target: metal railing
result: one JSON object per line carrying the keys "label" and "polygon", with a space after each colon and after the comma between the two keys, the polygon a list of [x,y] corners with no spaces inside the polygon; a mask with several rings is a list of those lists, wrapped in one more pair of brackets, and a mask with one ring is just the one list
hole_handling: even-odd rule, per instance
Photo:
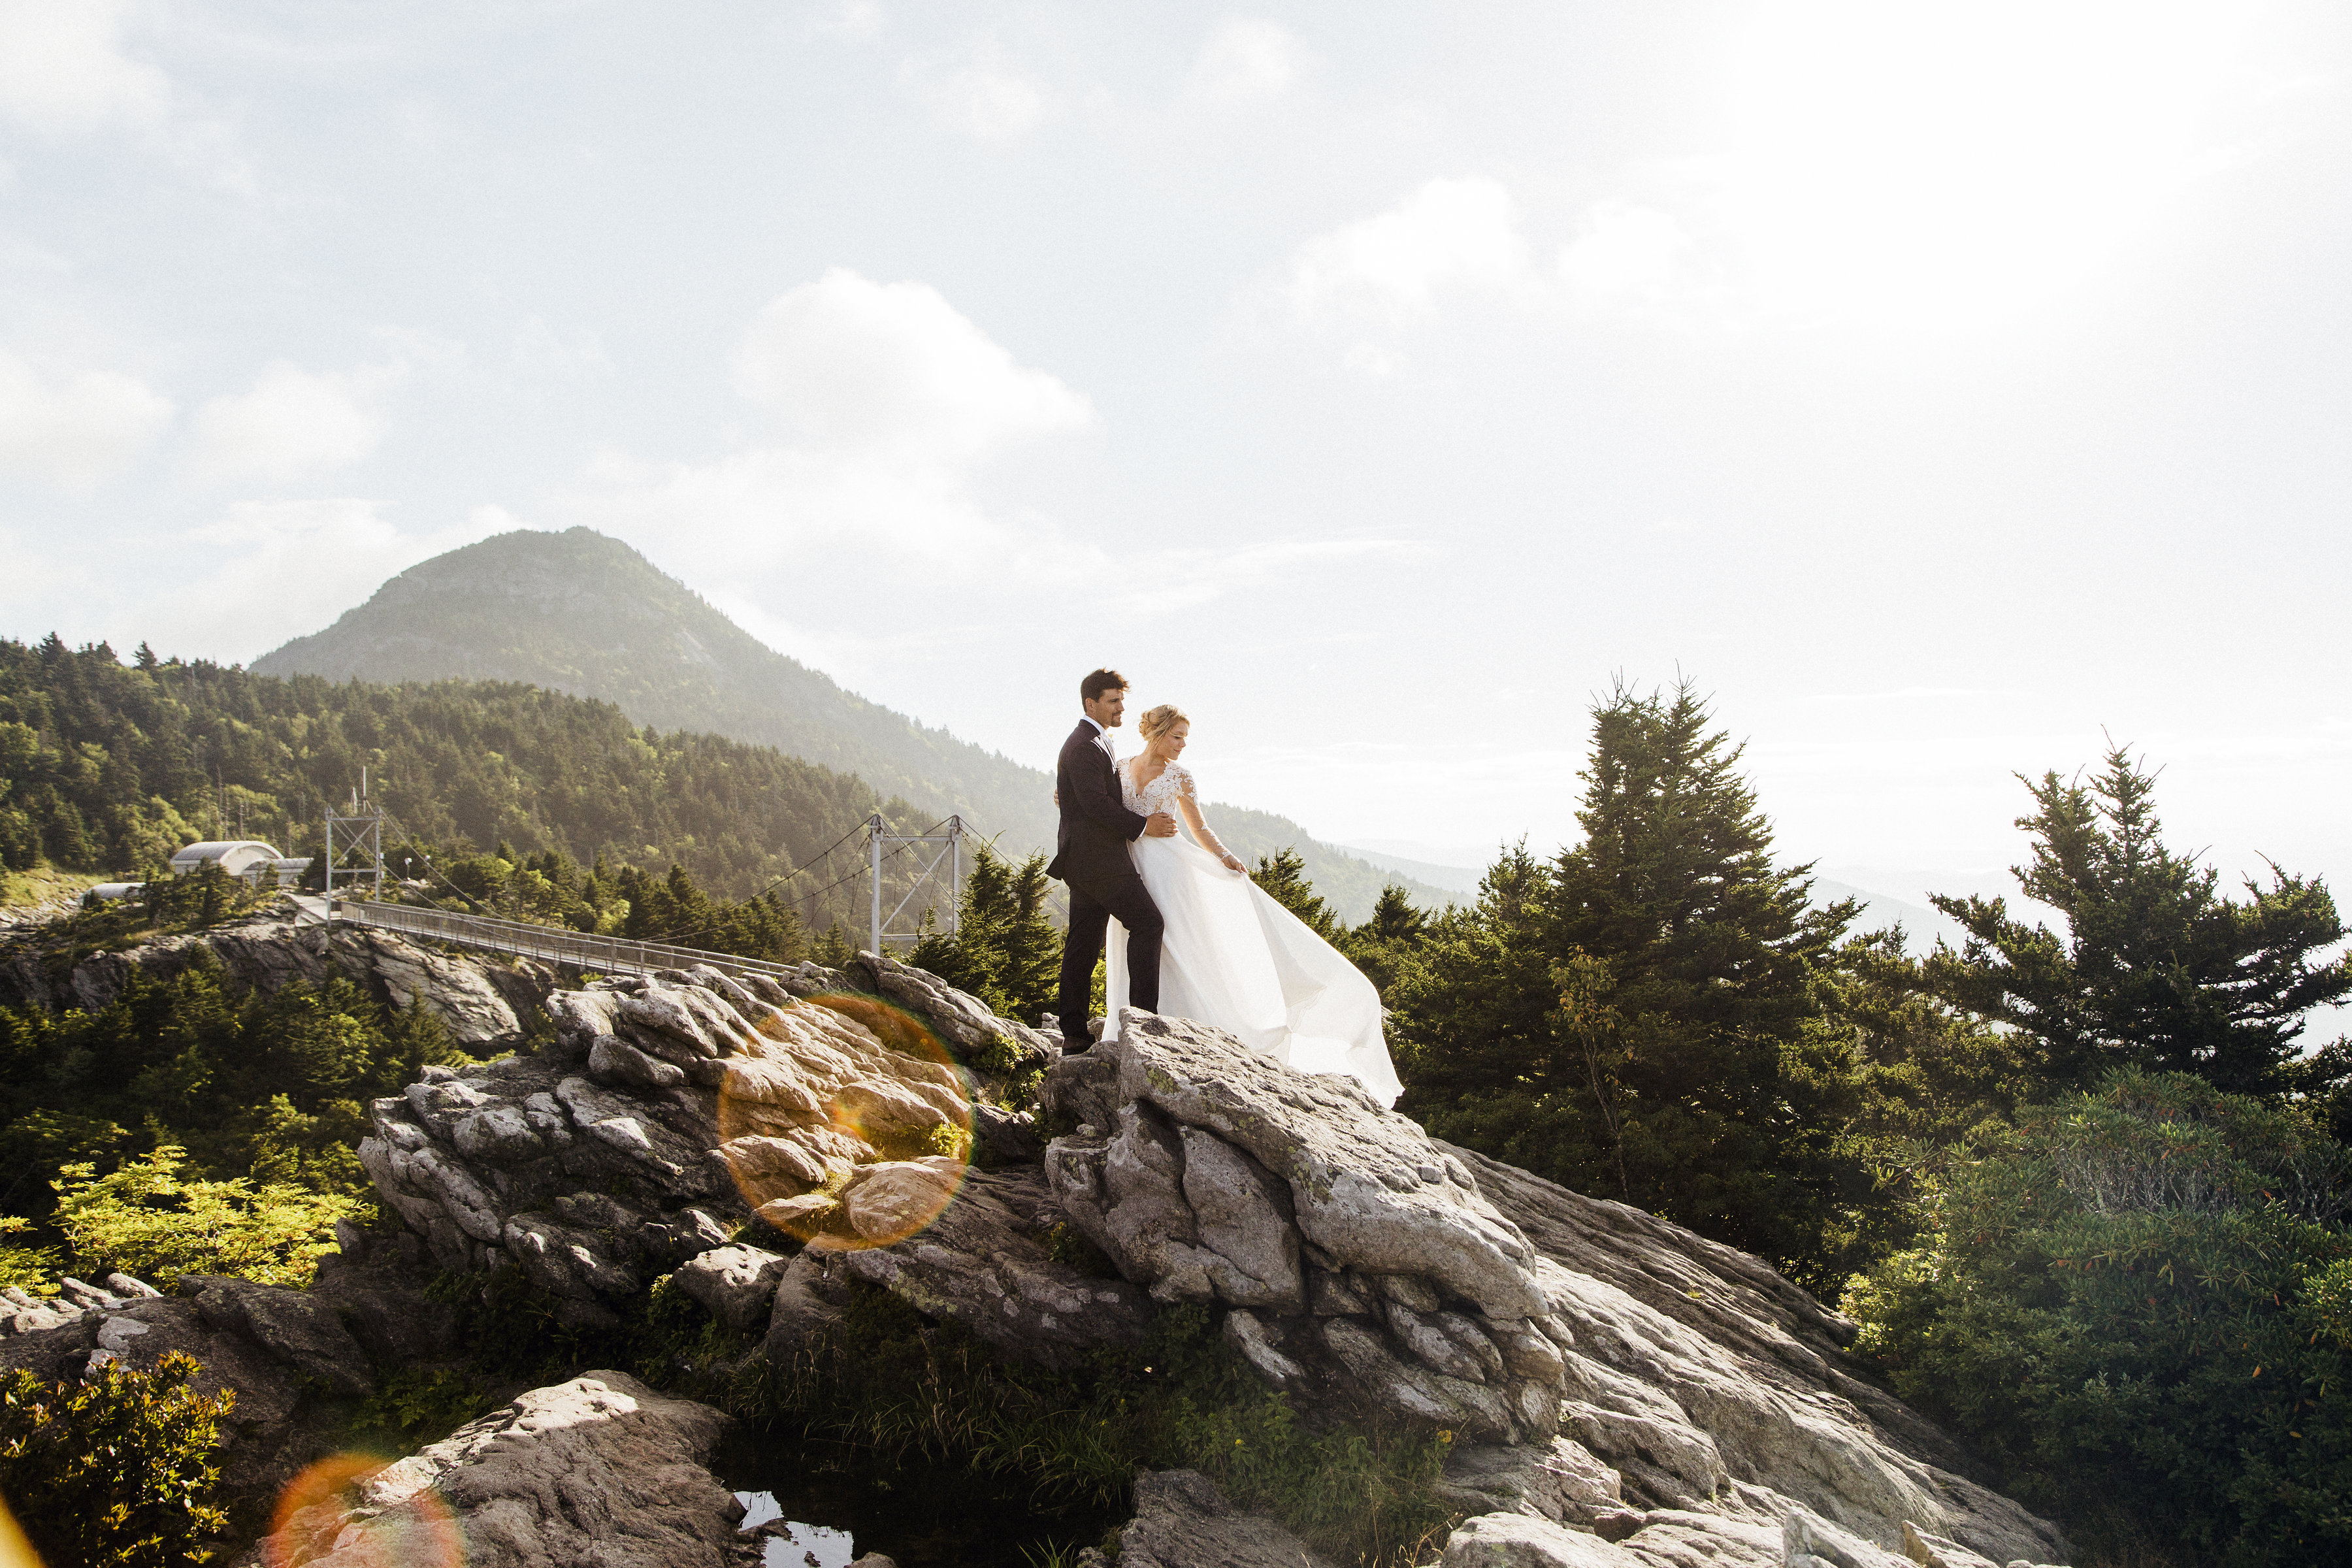
{"label": "metal railing", "polygon": [[431,941],[478,948],[570,965],[602,973],[649,973],[661,969],[684,969],[705,963],[729,973],[756,973],[777,976],[794,973],[796,966],[657,942],[580,932],[565,929],[422,908],[338,899],[330,905],[328,921],[388,931]]}

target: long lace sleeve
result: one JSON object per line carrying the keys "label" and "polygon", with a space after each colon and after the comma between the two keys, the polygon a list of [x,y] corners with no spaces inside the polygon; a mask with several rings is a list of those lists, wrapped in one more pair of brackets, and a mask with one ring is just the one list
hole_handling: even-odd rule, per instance
{"label": "long lace sleeve", "polygon": [[1196,784],[1191,773],[1180,764],[1171,763],[1168,771],[1173,781],[1173,792],[1181,803],[1181,808],[1202,847],[1223,860],[1238,865],[1238,860],[1209,827],[1200,808]]}

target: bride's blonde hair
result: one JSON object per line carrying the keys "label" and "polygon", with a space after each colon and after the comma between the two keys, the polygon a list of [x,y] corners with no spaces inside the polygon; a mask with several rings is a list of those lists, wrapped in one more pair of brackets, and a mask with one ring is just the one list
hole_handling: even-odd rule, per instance
{"label": "bride's blonde hair", "polygon": [[1143,712],[1137,721],[1138,732],[1146,743],[1153,742],[1178,722],[1189,722],[1188,717],[1181,710],[1171,704],[1161,704]]}

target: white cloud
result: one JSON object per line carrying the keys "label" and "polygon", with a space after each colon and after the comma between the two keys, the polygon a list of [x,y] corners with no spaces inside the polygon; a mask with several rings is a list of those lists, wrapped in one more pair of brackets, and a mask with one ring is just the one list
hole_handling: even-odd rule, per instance
{"label": "white cloud", "polygon": [[1231,17],[1217,24],[1204,43],[1192,70],[1190,89],[1195,98],[1216,105],[1235,106],[1278,97],[1291,87],[1301,72],[1305,52],[1295,35],[1276,22],[1262,18]]}
{"label": "white cloud", "polygon": [[133,376],[113,372],[86,370],[48,376],[14,354],[0,349],[0,472],[30,478],[68,490],[86,491],[122,470],[167,429],[174,413],[173,403]]}
{"label": "white cloud", "polygon": [[205,484],[254,481],[283,484],[346,467],[371,455],[384,432],[384,420],[368,405],[373,394],[405,374],[401,364],[369,366],[341,373],[311,373],[283,360],[267,365],[249,392],[207,400],[194,416],[185,470],[194,481]]}
{"label": "white cloud", "polygon": [[1667,310],[1691,302],[1701,291],[1695,272],[1697,245],[1676,217],[1657,208],[1607,199],[1587,209],[1576,237],[1561,248],[1559,258],[1559,276],[1575,305],[1588,312],[1641,309]]}
{"label": "white cloud", "polygon": [[944,70],[911,60],[901,68],[902,83],[929,106],[937,121],[949,130],[978,141],[1003,143],[1019,140],[1045,121],[1052,106],[1045,90],[994,45],[986,45],[963,65]]}
{"label": "white cloud", "polygon": [[121,50],[123,5],[117,0],[0,0],[0,113],[39,133],[57,135],[84,132],[116,124],[142,128],[160,123],[167,108],[170,89],[162,70],[129,58]]}
{"label": "white cloud", "polygon": [[839,268],[814,282],[786,291],[758,312],[733,360],[736,389],[776,416],[799,447],[921,468],[965,467],[1019,441],[1083,428],[1095,419],[1088,401],[1046,372],[1023,366],[934,289],[919,282],[877,283]]}
{"label": "white cloud", "polygon": [[1486,177],[1430,181],[1395,208],[1309,240],[1293,258],[1288,289],[1294,305],[1306,315],[1369,308],[1385,313],[1424,310],[1448,290],[1503,290],[1522,284],[1530,275],[1530,248],[1520,230],[1516,202],[1501,182]]}
{"label": "white cloud", "polygon": [[[881,284],[838,268],[770,302],[751,322],[731,363],[735,388],[774,419],[774,430],[710,461],[651,462],[615,452],[599,458],[559,505],[560,525],[580,522],[632,540],[674,569],[720,561],[731,584],[729,603],[751,622],[790,631],[785,647],[848,679],[880,644],[952,649],[1012,601],[1056,593],[1083,593],[1106,615],[1148,619],[1311,571],[1410,554],[1422,547],[1401,541],[1266,541],[1232,551],[1168,548],[1158,535],[1066,528],[1052,519],[992,508],[976,485],[986,463],[1018,447],[1083,432],[1097,423],[1089,401],[1045,370],[1023,364],[927,284]],[[876,614],[839,617],[808,584],[864,581]]]}

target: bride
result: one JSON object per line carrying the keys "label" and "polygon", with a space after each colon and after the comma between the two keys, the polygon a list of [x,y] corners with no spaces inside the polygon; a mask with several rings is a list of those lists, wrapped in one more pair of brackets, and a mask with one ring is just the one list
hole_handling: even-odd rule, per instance
{"label": "bride", "polygon": [[[1216,1025],[1255,1050],[1302,1071],[1351,1075],[1383,1105],[1392,1104],[1402,1089],[1382,1039],[1381,1002],[1376,988],[1347,958],[1250,879],[1243,861],[1225,848],[1204,822],[1192,776],[1179,762],[1189,737],[1189,721],[1177,708],[1165,704],[1143,713],[1137,726],[1145,749],[1117,768],[1125,805],[1138,813],[1168,812],[1188,827],[1190,837],[1137,838],[1129,846],[1137,869],[1164,920],[1159,1012]],[[1127,999],[1126,931],[1113,920],[1108,939],[1106,1037],[1115,1037]]]}

